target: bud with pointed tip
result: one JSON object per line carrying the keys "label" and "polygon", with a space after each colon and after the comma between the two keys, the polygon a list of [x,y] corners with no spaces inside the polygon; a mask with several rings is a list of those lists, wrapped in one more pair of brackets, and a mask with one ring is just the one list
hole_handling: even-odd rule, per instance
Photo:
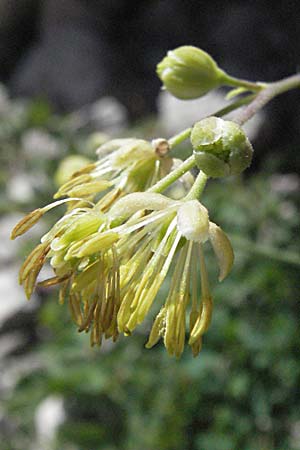
{"label": "bud with pointed tip", "polygon": [[167,53],[167,56],[157,65],[157,73],[167,90],[176,97],[182,99],[194,99],[203,96],[211,90],[219,87],[225,83],[226,75],[218,66],[211,56],[204,51],[194,46],[181,46]]}
{"label": "bud with pointed tip", "polygon": [[195,158],[198,168],[204,172],[207,176],[214,177],[220,177],[232,175],[237,175],[244,171],[251,163],[253,151],[252,146],[245,133],[241,127],[237,123],[216,117],[208,117],[196,123],[192,129],[191,138]]}

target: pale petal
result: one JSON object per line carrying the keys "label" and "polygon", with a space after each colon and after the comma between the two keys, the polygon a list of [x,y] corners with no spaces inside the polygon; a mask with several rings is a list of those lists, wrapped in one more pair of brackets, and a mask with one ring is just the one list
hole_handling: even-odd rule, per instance
{"label": "pale petal", "polygon": [[155,211],[162,210],[172,205],[176,205],[175,201],[161,194],[148,192],[135,192],[127,195],[119,199],[112,207],[109,213],[111,219],[122,217],[124,220],[129,217],[136,213],[137,211],[145,209]]}
{"label": "pale petal", "polygon": [[186,239],[191,240],[197,242],[203,242],[208,239],[209,221],[207,209],[197,200],[190,200],[182,204],[178,210],[177,215],[177,227],[180,232]]}
{"label": "pale petal", "polygon": [[209,227],[209,237],[215,254],[217,258],[220,271],[219,274],[219,281],[221,281],[228,275],[232,268],[234,259],[234,255],[232,247],[230,242],[227,236],[219,226],[214,223],[210,222]]}

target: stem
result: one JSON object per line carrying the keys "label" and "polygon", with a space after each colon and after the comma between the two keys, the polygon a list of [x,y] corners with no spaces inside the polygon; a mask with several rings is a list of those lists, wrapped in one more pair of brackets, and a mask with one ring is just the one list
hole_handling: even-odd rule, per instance
{"label": "stem", "polygon": [[257,94],[250,94],[223,108],[217,111],[213,114],[213,116],[220,117],[222,117],[228,114],[236,109],[240,108],[241,106],[248,105],[252,100],[256,98]]}
{"label": "stem", "polygon": [[[242,106],[249,104],[252,100],[256,98],[257,94],[251,94],[246,96],[219,110],[212,114],[214,116],[221,117],[226,115]],[[178,145],[189,137],[191,133],[192,129],[192,127],[191,127],[184,130],[178,134],[169,139],[168,142],[171,149],[176,146]]]}
{"label": "stem", "polygon": [[188,171],[196,165],[194,156],[192,155],[186,160],[177,168],[171,172],[166,176],[159,181],[157,183],[147,190],[147,192],[151,192],[160,193],[167,189],[170,185],[178,179]]}
{"label": "stem", "polygon": [[222,82],[223,80],[225,85],[226,84],[230,86],[239,87],[243,87],[249,90],[254,92],[258,92],[264,88],[266,84],[264,83],[258,83],[233,77],[224,72],[222,78]]}
{"label": "stem", "polygon": [[202,173],[201,169],[191,189],[187,195],[185,196],[184,200],[187,200],[200,199],[202,193],[206,185],[207,179],[208,181],[208,177],[203,171]]}
{"label": "stem", "polygon": [[179,144],[185,140],[189,137],[192,130],[192,128],[187,128],[189,129],[186,129],[181,132],[168,140],[168,141],[170,148],[171,148]]}
{"label": "stem", "polygon": [[[240,80],[226,75],[226,79],[231,85],[236,86],[248,87],[251,91],[260,91],[257,93],[248,95],[225,107],[217,111],[213,115],[218,117],[222,117],[244,105],[248,105],[242,112],[238,113],[235,119],[235,122],[241,125],[247,121],[267,103],[274,97],[294,88],[300,87],[300,74],[297,74],[290,77],[288,77],[280,81],[268,84],[264,83],[252,83],[245,80]],[[168,140],[170,147],[172,148],[187,139],[190,135],[192,128],[191,126]]]}
{"label": "stem", "polygon": [[297,74],[286,78],[280,81],[268,84],[266,88],[265,88],[255,96],[254,100],[240,112],[235,116],[234,121],[240,125],[242,125],[248,121],[251,118],[271,100],[275,97],[287,91],[300,87],[300,74]]}

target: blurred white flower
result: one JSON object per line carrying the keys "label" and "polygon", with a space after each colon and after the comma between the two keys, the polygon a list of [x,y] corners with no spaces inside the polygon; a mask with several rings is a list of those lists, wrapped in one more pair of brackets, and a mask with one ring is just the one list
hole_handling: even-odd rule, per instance
{"label": "blurred white flower", "polygon": [[114,135],[120,133],[128,124],[128,113],[126,107],[115,98],[114,97],[106,96],[91,104],[85,106],[70,115],[68,121],[69,127],[74,130],[88,126],[98,131],[100,130],[106,133]]}
{"label": "blurred white flower", "polygon": [[35,448],[44,449],[48,448],[52,448],[51,444],[55,437],[57,429],[65,420],[65,413],[63,405],[63,398],[59,396],[52,395],[45,398],[39,405],[36,410],[35,415],[35,426],[37,438],[37,447],[33,447]]}
{"label": "blurred white flower", "polygon": [[61,155],[66,150],[59,143],[59,142],[46,132],[42,130],[36,129],[30,129],[23,134],[21,143],[22,145],[24,156],[28,158],[56,159],[61,156]]}
{"label": "blurred white flower", "polygon": [[285,194],[289,194],[295,192],[297,192],[300,188],[300,178],[296,173],[293,173],[289,174],[276,174],[272,175],[270,179],[271,189],[273,191],[276,193]]}
{"label": "blurred white flower", "polygon": [[6,189],[7,196],[9,200],[16,202],[25,203],[31,201],[34,196],[34,190],[32,180],[30,176],[26,174],[21,173],[15,175],[10,178],[7,184]]}
{"label": "blurred white flower", "polygon": [[116,98],[107,96],[102,98],[91,105],[90,110],[90,116],[91,120],[94,124],[96,129],[100,128],[108,132],[117,132],[123,130],[127,123],[128,116],[127,111],[124,105],[117,100]]}
{"label": "blurred white flower", "polygon": [[46,175],[40,172],[37,172],[33,175],[28,174],[20,172],[12,176],[9,180],[6,187],[6,192],[8,199],[14,202],[24,203],[28,202],[32,200],[35,194],[35,189],[40,189],[45,187],[48,181]]}

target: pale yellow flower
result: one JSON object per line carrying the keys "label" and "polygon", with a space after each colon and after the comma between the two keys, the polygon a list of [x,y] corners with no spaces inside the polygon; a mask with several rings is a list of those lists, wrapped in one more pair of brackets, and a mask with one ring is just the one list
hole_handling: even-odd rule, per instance
{"label": "pale yellow flower", "polygon": [[100,146],[97,152],[99,159],[97,162],[87,165],[73,174],[71,178],[59,188],[54,198],[58,198],[63,196],[78,197],[96,202],[99,207],[103,210],[107,210],[116,199],[127,193],[145,190],[154,184],[171,170],[173,162],[172,158],[168,156],[167,152],[159,152],[157,149],[157,143],[151,144],[150,142],[140,139],[129,138],[127,139],[114,139]]}
{"label": "pale yellow flower", "polygon": [[[65,214],[49,231],[25,261],[20,271],[20,280],[29,299],[36,284],[47,287],[57,284],[61,285],[59,297],[61,303],[68,301],[71,314],[80,331],[90,331],[92,345],[101,343],[102,336],[115,340],[120,332],[129,336],[145,319],[158,295],[163,283],[168,281],[167,274],[171,274],[169,293],[154,323],[146,347],[152,347],[161,337],[170,355],[180,356],[184,348],[186,332],[186,317],[189,310],[189,342],[195,356],[200,351],[202,336],[209,326],[212,310],[212,302],[202,248],[206,241],[210,240],[219,264],[221,281],[229,272],[233,261],[233,254],[229,240],[221,229],[209,220],[207,209],[198,200],[175,200],[160,194],[145,192],[137,192],[121,197],[105,214],[96,206],[86,201],[86,207],[75,208]],[[46,210],[73,199],[65,199],[31,213],[14,228],[13,237],[20,235],[35,223]],[[55,275],[50,279],[37,283],[38,274],[48,258]],[[198,288],[201,283],[201,296]]]}

